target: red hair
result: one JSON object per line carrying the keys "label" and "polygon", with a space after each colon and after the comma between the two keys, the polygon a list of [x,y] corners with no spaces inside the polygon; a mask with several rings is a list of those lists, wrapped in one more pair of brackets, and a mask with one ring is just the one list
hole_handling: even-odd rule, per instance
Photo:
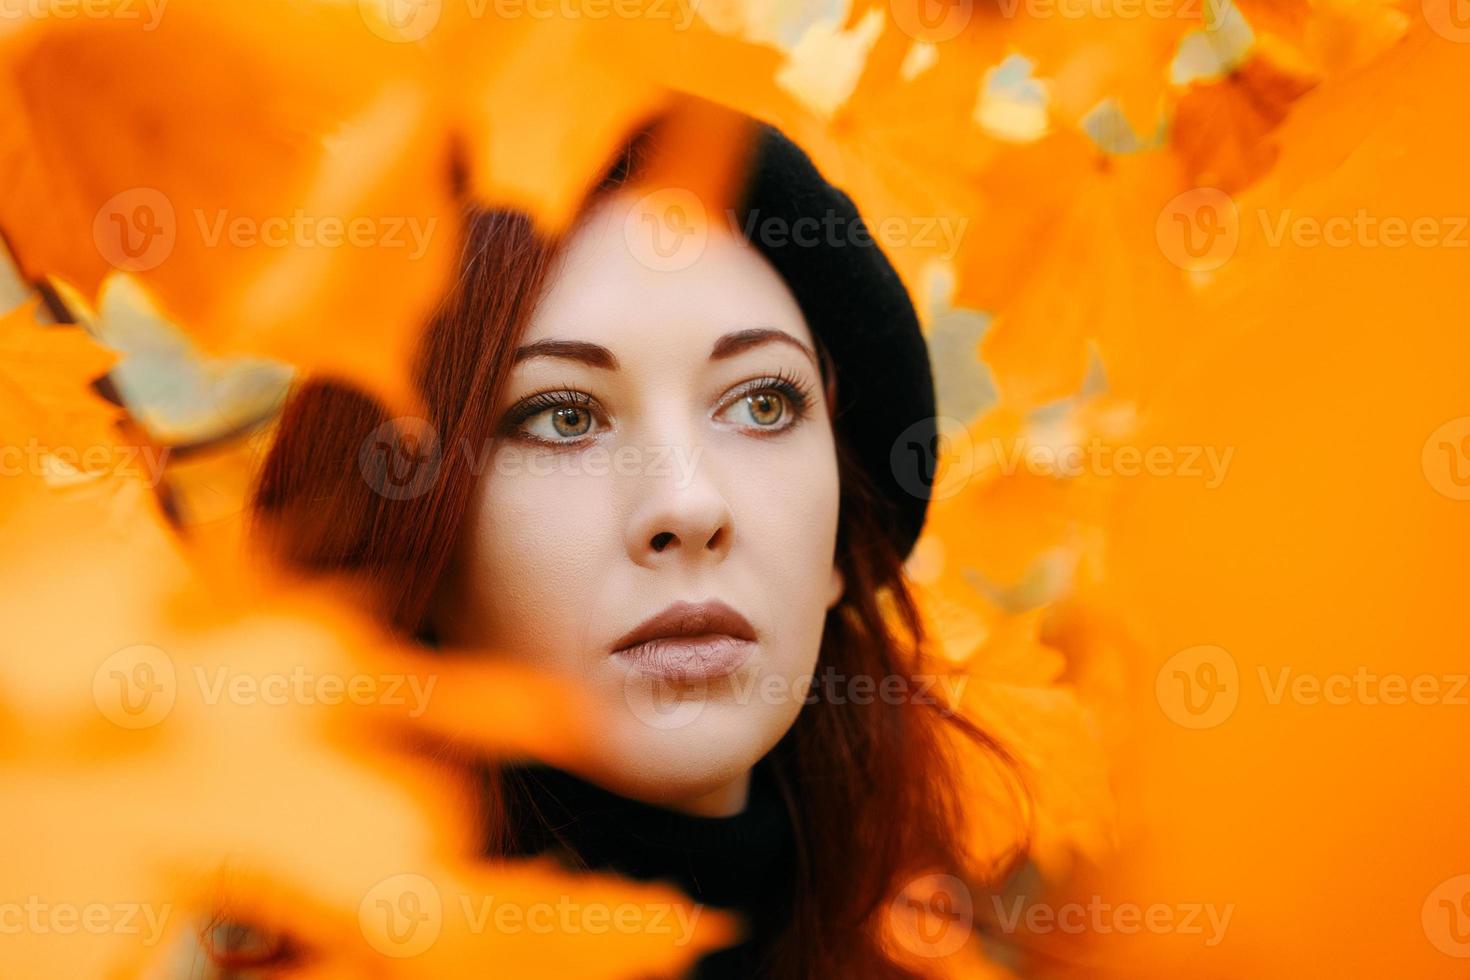
{"label": "red hair", "polygon": [[[777,944],[774,976],[916,977],[883,942],[882,914],[906,880],[931,872],[961,873],[963,815],[950,736],[959,732],[1004,759],[1004,753],[985,734],[942,704],[918,698],[873,698],[864,703],[815,701],[804,706],[790,731],[772,751],[772,763],[795,828],[798,859],[791,923]],[[308,382],[287,403],[253,500],[256,514],[272,548],[298,569],[350,575],[362,583],[372,609],[390,627],[412,637],[424,628],[431,598],[451,558],[477,482],[469,454],[445,452],[427,490],[399,500],[376,492],[360,470],[359,446],[389,418],[379,403],[352,389],[330,382]],[[512,356],[549,275],[560,242],[540,235],[523,213],[467,207],[459,275],[428,330],[415,376],[442,446],[483,445],[494,431],[491,414],[510,372]],[[845,581],[845,595],[826,617],[817,670],[831,669],[846,677],[901,678],[915,691],[923,638],[922,620],[902,578],[902,560],[884,531],[883,504],[840,437],[836,446],[841,490],[836,561]],[[636,174],[644,132],[626,146],[586,204]],[[818,339],[824,365],[831,362]]]}

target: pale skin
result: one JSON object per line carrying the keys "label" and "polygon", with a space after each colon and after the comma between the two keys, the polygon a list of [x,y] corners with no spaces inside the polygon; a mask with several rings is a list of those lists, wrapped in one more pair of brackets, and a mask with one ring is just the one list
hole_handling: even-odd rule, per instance
{"label": "pale skin", "polygon": [[[603,201],[576,230],[519,344],[525,350],[495,411],[499,421],[539,392],[571,390],[577,401],[539,409],[498,442],[479,479],[454,560],[433,606],[434,627],[446,643],[486,649],[574,680],[592,698],[596,733],[577,774],[620,795],[702,816],[733,815],[746,805],[752,767],[789,729],[802,705],[803,682],[814,673],[826,614],[840,600],[845,583],[834,564],[839,494],[835,443],[811,333],[786,285],[760,254],[716,221],[698,257],[673,269],[653,261],[628,228],[641,191],[626,188]],[[694,684],[672,684],[639,673],[610,655],[613,641],[673,601],[721,599],[745,615],[757,632],[755,650],[733,674]],[[759,381],[788,380],[808,397],[804,409],[785,390]]]}

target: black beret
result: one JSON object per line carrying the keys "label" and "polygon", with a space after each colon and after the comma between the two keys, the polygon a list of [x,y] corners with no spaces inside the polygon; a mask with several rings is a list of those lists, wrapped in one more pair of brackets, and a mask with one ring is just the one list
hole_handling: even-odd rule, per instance
{"label": "black beret", "polygon": [[837,373],[837,403],[834,407],[834,429],[851,448],[887,507],[884,524],[899,555],[908,557],[924,523],[934,475],[937,447],[935,391],[927,345],[909,293],[847,194],[827,181],[802,149],[772,125],[761,122],[738,209],[742,233],[769,261],[790,288],[811,330],[830,355]]}

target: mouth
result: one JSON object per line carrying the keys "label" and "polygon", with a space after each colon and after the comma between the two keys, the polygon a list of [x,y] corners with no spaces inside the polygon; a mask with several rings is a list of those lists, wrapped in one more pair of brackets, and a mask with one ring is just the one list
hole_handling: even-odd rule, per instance
{"label": "mouth", "polygon": [[700,603],[676,602],[642,623],[614,643],[610,656],[634,669],[673,683],[694,683],[730,674],[737,670],[756,649],[756,632],[747,619],[736,610],[719,600],[708,600]]}

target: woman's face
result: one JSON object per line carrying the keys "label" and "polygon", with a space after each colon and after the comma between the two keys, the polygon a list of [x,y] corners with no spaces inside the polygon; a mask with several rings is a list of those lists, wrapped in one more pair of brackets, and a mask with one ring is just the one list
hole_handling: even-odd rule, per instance
{"label": "woman's face", "polygon": [[[448,643],[482,646],[571,678],[590,692],[599,713],[583,777],[623,795],[701,814],[733,813],[743,807],[750,768],[790,729],[814,671],[826,612],[839,600],[844,584],[834,564],[839,492],[834,440],[811,334],[789,290],[759,252],[716,221],[701,251],[671,265],[641,237],[640,191],[624,190],[605,199],[576,230],[521,343],[521,353],[494,416],[513,431],[498,438],[482,468],[455,562],[435,610],[436,627]],[[618,641],[673,603],[718,600],[745,617],[755,637],[751,642],[708,639],[722,624],[684,624],[706,640],[665,642],[617,654]]]}

